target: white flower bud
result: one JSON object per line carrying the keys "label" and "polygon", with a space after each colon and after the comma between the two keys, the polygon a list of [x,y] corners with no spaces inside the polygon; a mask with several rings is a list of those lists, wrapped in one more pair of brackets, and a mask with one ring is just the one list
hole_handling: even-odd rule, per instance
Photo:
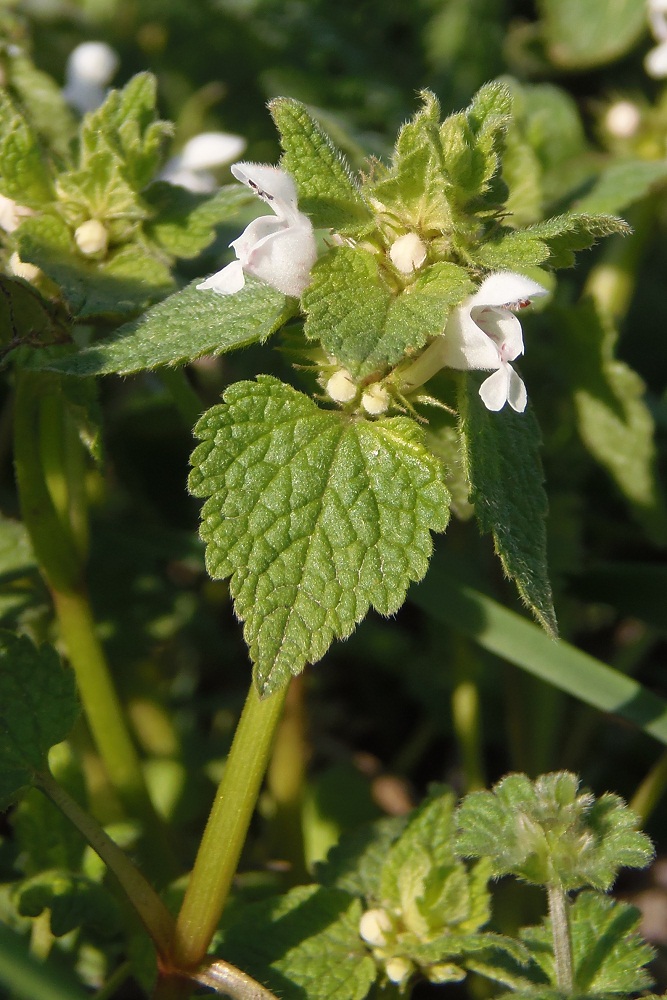
{"label": "white flower bud", "polygon": [[385,969],[388,979],[392,982],[397,984],[405,982],[413,972],[415,967],[409,959],[402,957],[394,957],[386,962]]}
{"label": "white flower bud", "polygon": [[83,255],[90,257],[97,256],[102,256],[106,253],[108,246],[108,233],[104,225],[96,219],[89,219],[78,227],[73,235],[77,246]]}
{"label": "white flower bud", "polygon": [[10,271],[16,276],[24,279],[29,282],[35,281],[42,273],[39,267],[30,263],[21,261],[18,253],[14,252],[11,256],[8,263]]}
{"label": "white flower bud", "polygon": [[326,386],[326,391],[332,400],[339,403],[346,403],[352,401],[355,397],[357,393],[357,387],[348,371],[344,369],[340,369],[328,379]]}
{"label": "white flower bud", "polygon": [[630,138],[636,134],[641,122],[641,114],[637,105],[630,101],[623,100],[615,103],[608,109],[604,119],[604,123],[607,130],[611,135],[617,138]]}
{"label": "white flower bud", "polygon": [[391,935],[393,930],[393,923],[389,914],[382,908],[367,910],[362,916],[359,926],[359,934],[366,943],[374,947],[385,947],[388,939],[387,935]]}
{"label": "white flower bud", "polygon": [[409,274],[420,267],[425,261],[427,254],[427,248],[417,234],[410,232],[394,241],[389,249],[389,256],[395,267],[403,274]]}
{"label": "white flower bud", "polygon": [[5,196],[0,194],[0,228],[9,233],[13,232],[20,224],[24,217],[34,214],[33,210],[25,206],[19,204],[13,200]]}
{"label": "white flower bud", "polygon": [[378,416],[386,413],[389,407],[391,397],[388,391],[379,383],[374,383],[368,387],[366,391],[362,394],[361,404],[364,409],[369,415]]}

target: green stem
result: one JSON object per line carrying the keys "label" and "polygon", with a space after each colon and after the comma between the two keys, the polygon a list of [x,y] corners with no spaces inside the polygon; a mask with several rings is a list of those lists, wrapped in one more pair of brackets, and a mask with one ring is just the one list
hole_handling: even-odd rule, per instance
{"label": "green stem", "polygon": [[76,676],[78,689],[92,735],[107,770],[110,779],[129,815],[138,818],[144,826],[146,847],[143,853],[144,861],[152,873],[165,879],[174,872],[175,864],[167,844],[164,829],[152,805],[144,779],[140,760],[127,727],[123,709],[113,684],[103,650],[97,634],[88,597],[83,591],[63,592],[53,589],[52,594],[62,637],[71,664]]}
{"label": "green stem", "polygon": [[[68,521],[61,518],[50,491],[41,461],[44,449],[42,445],[43,413],[46,400],[59,396],[58,386],[53,377],[39,373],[19,372],[17,376],[14,422],[14,455],[17,481],[23,518],[30,535],[34,551],[43,573],[51,587],[64,591],[71,590],[80,584],[83,569],[77,544]],[[49,456],[49,477],[53,480],[53,462]]]}
{"label": "green stem", "polygon": [[660,756],[654,765],[638,787],[629,805],[631,809],[641,817],[643,826],[651,814],[667,788],[667,749]]}
{"label": "green stem", "polygon": [[279,721],[287,692],[287,687],[262,701],[251,686],[202,840],[177,922],[173,958],[176,967],[185,970],[195,967],[202,961],[219,921],[237,865],[270,756],[275,731]]}
{"label": "green stem", "polygon": [[55,376],[21,371],[17,379],[15,418],[15,460],[22,512],[41,569],[51,589],[63,641],[74,672],[86,716],[95,742],[112,782],[129,813],[143,822],[150,845],[145,857],[153,872],[171,875],[174,866],[166,846],[165,834],[150,801],[140,765],[96,630],[84,582],[83,551],[85,547],[85,495],[82,482],[84,469],[80,456],[81,447],[67,409],[60,382]]}
{"label": "green stem", "polygon": [[36,777],[36,784],[77,828],[115,876],[154,942],[159,955],[165,959],[169,956],[174,924],[173,918],[156,892],[124,853],[95,821],[69,795],[48,772],[39,772]]}
{"label": "green stem", "polygon": [[295,885],[303,882],[307,875],[305,860],[302,818],[305,777],[308,749],[305,731],[304,676],[300,675],[291,681],[286,699],[284,712],[278,726],[267,776],[267,788],[275,810],[267,832],[273,855],[289,863],[291,880]]}
{"label": "green stem", "polygon": [[480,718],[480,704],[478,687],[474,677],[474,658],[468,640],[463,637],[456,638],[455,683],[451,698],[453,724],[457,739],[465,782],[465,791],[478,790],[485,787],[485,783]]}
{"label": "green stem", "polygon": [[571,937],[568,908],[569,902],[566,892],[559,886],[548,886],[548,896],[549,912],[551,923],[556,976],[558,989],[563,993],[572,995],[574,986]]}

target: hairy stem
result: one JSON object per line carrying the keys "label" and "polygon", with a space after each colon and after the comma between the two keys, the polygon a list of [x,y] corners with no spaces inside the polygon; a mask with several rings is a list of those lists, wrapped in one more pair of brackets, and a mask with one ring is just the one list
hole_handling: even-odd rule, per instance
{"label": "hairy stem", "polygon": [[155,944],[158,954],[166,958],[169,954],[174,926],[173,918],[156,892],[125,854],[111,839],[92,817],[85,812],[54,779],[48,772],[40,772],[36,777],[36,784],[77,828],[115,876]]}
{"label": "hairy stem", "polygon": [[569,904],[567,894],[560,886],[548,886],[548,899],[557,983],[558,989],[563,993],[572,994],[574,985],[573,972],[572,949],[568,908]]}
{"label": "hairy stem", "polygon": [[281,714],[287,692],[287,687],[262,701],[251,686],[202,840],[177,922],[173,958],[176,967],[185,970],[195,967],[202,961],[220,918],[237,865],[270,756],[274,736]]}

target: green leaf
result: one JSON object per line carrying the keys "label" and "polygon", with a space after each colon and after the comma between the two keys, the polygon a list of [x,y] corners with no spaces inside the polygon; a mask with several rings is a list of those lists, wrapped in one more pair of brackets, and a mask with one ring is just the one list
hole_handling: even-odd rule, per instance
{"label": "green leaf", "polygon": [[540,0],[539,4],[548,54],[555,65],[568,69],[587,69],[615,60],[630,50],[646,30],[646,14],[644,5],[636,0],[614,0],[613,6],[606,0],[588,0],[584,3],[579,0]]}
{"label": "green leaf", "polygon": [[[85,839],[64,814],[38,788],[29,788],[11,813],[11,824],[16,844],[23,856],[22,870],[23,876],[30,877],[47,869],[57,868],[75,872],[80,869],[86,846]],[[60,786],[80,803],[86,803],[86,792],[83,774],[67,741],[53,746],[48,755],[49,770]]]}
{"label": "green leaf", "polygon": [[379,898],[393,907],[401,904],[401,885],[406,867],[419,855],[426,858],[430,869],[451,868],[457,859],[454,848],[454,837],[455,829],[453,821],[455,797],[451,790],[442,788],[433,791],[420,807],[411,814],[407,825],[388,853],[383,866]]}
{"label": "green leaf", "polygon": [[55,307],[41,296],[40,292],[22,279],[0,275],[0,342],[3,346],[0,350],[0,357],[17,347],[24,345],[49,344],[67,336],[62,318]]}
{"label": "green leaf", "polygon": [[36,136],[4,90],[0,90],[0,193],[22,205],[36,209],[53,198],[53,186],[43,151]]}
{"label": "green leaf", "polygon": [[362,913],[360,901],[337,889],[309,886],[292,889],[283,896],[251,905],[235,915],[235,923],[225,934],[221,951],[225,959],[242,968],[285,1000],[302,1000],[305,995],[311,1000],[363,1000],[377,977],[376,966],[359,936],[359,923]]}
{"label": "green leaf", "polygon": [[121,907],[108,890],[85,876],[55,869],[42,872],[22,882],[15,893],[19,913],[26,917],[36,918],[47,908],[50,912],[50,930],[56,937],[60,937],[82,926],[101,932],[106,936],[113,936],[121,927]]}
{"label": "green leaf", "polygon": [[81,128],[81,169],[86,170],[90,165],[91,159],[100,153],[111,151],[120,162],[129,183],[135,191],[140,191],[154,176],[163,158],[164,144],[173,131],[171,124],[156,119],[156,79],[151,73],[141,73],[134,76],[122,90],[111,90],[105,101],[99,108],[85,116]]}
{"label": "green leaf", "polygon": [[358,379],[396,364],[410,350],[418,350],[431,337],[441,334],[451,309],[474,288],[465,270],[450,263],[435,264],[399,295],[395,295],[387,284],[377,256],[361,248],[342,247],[333,249],[313,267],[311,283],[304,294],[303,301],[307,314],[305,330],[307,338],[320,340],[325,350]]}
{"label": "green leaf", "polygon": [[126,175],[125,165],[111,150],[101,150],[91,155],[82,168],[60,174],[56,182],[59,210],[73,230],[91,218],[104,223],[112,242],[123,242],[129,239],[139,223],[147,214],[146,208],[142,205],[136,192]]}
{"label": "green leaf", "polygon": [[214,241],[216,226],[236,216],[238,210],[253,200],[253,196],[243,187],[237,184],[221,187],[212,198],[195,194],[182,187],[162,182],[150,185],[143,198],[154,211],[154,220],[144,225],[144,231],[148,238],[155,241],[162,249],[177,258],[193,259]]}
{"label": "green leaf", "polygon": [[0,515],[0,583],[4,584],[33,570],[36,565],[28,533],[23,524]]}
{"label": "green leaf", "polygon": [[3,55],[10,91],[16,94],[32,128],[48,147],[65,160],[69,154],[69,145],[76,132],[76,124],[74,116],[64,99],[62,90],[52,77],[36,68],[23,49],[12,46],[10,52],[5,51]]}
{"label": "green leaf", "polygon": [[338,844],[328,853],[326,861],[317,865],[316,872],[319,882],[326,886],[334,887],[363,898],[367,902],[380,899],[380,880],[387,853],[405,826],[405,819],[401,817],[392,817],[365,824],[356,830],[342,836]]}
{"label": "green leaf", "polygon": [[[639,910],[625,903],[593,892],[586,891],[579,894],[569,908],[573,954],[574,992],[581,995],[600,994],[635,994],[651,986],[652,978],[644,966],[654,958],[654,950],[640,937],[639,928],[641,914]],[[546,918],[541,927],[525,928],[521,933],[522,939],[551,984],[556,986],[550,919]]]}
{"label": "green leaf", "polygon": [[492,82],[483,86],[475,95],[470,105],[464,113],[465,127],[461,137],[462,141],[458,145],[448,126],[450,119],[445,120],[441,129],[441,139],[443,146],[447,171],[454,185],[457,200],[462,200],[461,193],[469,197],[478,196],[486,192],[499,167],[505,133],[511,122],[513,103],[511,92],[504,83]]}
{"label": "green leaf", "polygon": [[489,597],[463,584],[436,559],[431,567],[426,583],[411,592],[411,599],[438,622],[469,637],[485,649],[604,713],[620,717],[661,742],[667,745],[667,701],[634,680],[562,640],[555,642],[540,629],[515,612],[511,611]]}
{"label": "green leaf", "polygon": [[186,288],[170,296],[135,320],[123,326],[110,338],[93,344],[76,354],[43,355],[36,351],[26,366],[34,369],[51,370],[79,376],[106,374],[129,374],[166,365],[176,366],[190,362],[204,355],[217,355],[266,339],[294,313],[295,304],[279,292],[262,282],[249,278],[241,291],[233,295],[224,296],[212,291],[196,289],[199,279]]}
{"label": "green leaf", "polygon": [[78,252],[67,225],[55,215],[43,215],[38,217],[26,219],[17,231],[19,254],[22,260],[35,264],[60,287],[72,315],[78,319],[107,318],[125,318],[141,311],[154,301],[164,297],[173,286],[173,279],[165,265],[136,244],[129,244],[112,253],[105,261],[98,265],[87,260]]}
{"label": "green leaf", "polygon": [[[452,213],[449,197],[452,185],[445,168],[445,155],[440,123],[440,107],[436,97],[429,90],[421,93],[423,106],[399,131],[390,169],[383,169],[378,165],[378,178],[368,183],[367,187],[374,203],[378,203],[400,218],[405,226],[418,230],[449,231],[452,226]],[[450,116],[442,127],[449,131],[446,139],[448,151],[455,160],[455,148],[465,148],[465,116]]]}
{"label": "green leaf", "polygon": [[276,98],[268,104],[275,123],[280,133],[284,154],[280,166],[294,178],[299,195],[299,209],[310,216],[315,228],[333,228],[340,232],[357,232],[367,226],[373,218],[352,175],[350,168],[343,156],[333,145],[303,104],[289,98]]}
{"label": "green leaf", "polygon": [[635,159],[614,162],[600,175],[590,191],[576,202],[574,206],[576,212],[591,215],[602,213],[612,215],[625,210],[651,193],[652,189],[667,179],[667,165],[662,161],[650,161]]}
{"label": "green leaf", "polygon": [[562,313],[560,327],[564,349],[568,357],[567,376],[571,383],[578,430],[586,449],[607,471],[650,535],[660,544],[667,540],[667,508],[657,475],[654,419],[645,402],[645,386],[640,376],[628,366],[614,357],[617,334],[612,321],[601,315],[593,300],[588,299]]}
{"label": "green leaf", "polygon": [[623,220],[611,215],[592,215],[581,213],[569,213],[554,217],[528,227],[522,231],[522,239],[529,237],[543,242],[549,248],[550,254],[547,262],[554,269],[573,266],[575,262],[575,251],[590,248],[598,239],[615,234],[627,235],[631,229]]}
{"label": "green leaf", "polygon": [[460,404],[461,427],[468,478],[471,484],[471,499],[481,531],[491,532],[505,572],[515,581],[520,596],[549,634],[555,637],[557,625],[548,575],[545,522],[547,503],[539,454],[540,431],[531,409],[519,415],[507,407],[497,413],[488,412],[478,396],[480,376],[469,374],[461,378]]}
{"label": "green leaf", "polygon": [[7,805],[22,789],[32,784],[35,773],[47,767],[46,756],[49,749],[67,736],[78,715],[75,680],[72,673],[63,667],[55,650],[47,645],[36,648],[28,638],[2,630],[0,634],[0,808]]}
{"label": "green leaf", "polygon": [[193,453],[190,489],[195,496],[208,498],[203,508],[201,534],[206,544],[207,569],[215,579],[229,577],[237,615],[245,622],[245,634],[255,666],[255,684],[264,696],[284,685],[290,677],[323,656],[333,639],[347,636],[372,606],[387,616],[402,606],[409,583],[424,576],[432,549],[431,532],[446,529],[449,502],[436,460],[425,450],[421,429],[407,417],[371,421],[351,419],[339,411],[321,411],[309,398],[269,376],[260,376],[257,382],[241,382],[228,389],[224,404],[206,412],[195,430],[203,443]]}
{"label": "green leaf", "polygon": [[34,1000],[38,997],[42,1000],[85,1000],[90,995],[82,989],[73,976],[65,974],[57,963],[45,963],[32,955],[28,944],[23,937],[4,926],[0,925],[0,982],[11,991],[11,995],[22,1000]]}
{"label": "green leaf", "polygon": [[638,817],[628,809],[618,796],[607,793],[596,799],[589,791],[579,792],[579,778],[568,772],[555,772],[538,777],[533,783],[525,774],[511,774],[496,784],[492,791],[474,792],[465,797],[456,813],[459,832],[457,848],[464,856],[490,858],[495,878],[510,873],[533,884],[558,886],[567,891],[589,886],[604,890],[611,886],[621,866],[644,867],[654,857],[649,838],[637,830]]}

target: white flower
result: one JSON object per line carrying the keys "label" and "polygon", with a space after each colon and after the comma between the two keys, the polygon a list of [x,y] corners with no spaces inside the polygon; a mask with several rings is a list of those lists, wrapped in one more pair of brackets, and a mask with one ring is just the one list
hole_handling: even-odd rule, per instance
{"label": "white flower", "polygon": [[524,412],[527,402],[525,386],[509,363],[517,358],[524,350],[521,324],[512,311],[527,306],[532,298],[547,294],[547,290],[527,277],[508,271],[494,273],[487,277],[476,291],[452,311],[442,335],[436,338],[423,354],[403,374],[403,388],[408,391],[422,384],[444,366],[460,370],[490,370],[494,373],[480,386],[480,396],[488,410],[499,411],[507,401],[516,412]]}
{"label": "white flower", "polygon": [[246,140],[240,136],[223,132],[205,132],[194,136],[185,144],[182,150],[168,161],[158,177],[195,193],[212,193],[218,185],[215,176],[210,173],[210,169],[229,163],[242,154],[246,146]]}
{"label": "white flower", "polygon": [[259,197],[270,205],[276,216],[262,216],[252,221],[241,235],[231,243],[238,259],[198,285],[198,289],[211,289],[222,294],[232,294],[239,291],[245,284],[244,272],[260,279],[287,295],[299,297],[309,284],[311,268],[316,258],[316,246],[312,224],[307,216],[298,211],[296,186],[290,175],[276,167],[251,163],[241,162],[230,167],[234,176],[253,190]]}
{"label": "white flower", "polygon": [[105,101],[108,86],[119,67],[119,56],[106,42],[90,41],[79,45],[71,52],[66,65],[63,97],[71,107],[83,114],[96,108]]}
{"label": "white flower", "polygon": [[25,206],[19,204],[10,198],[0,194],[0,228],[9,233],[13,232],[20,224],[23,218],[28,216],[34,214],[33,210]]}
{"label": "white flower", "polygon": [[667,0],[648,0],[647,7],[647,13],[652,32],[659,44],[648,52],[644,61],[644,66],[647,73],[654,78],[662,78],[667,76]]}
{"label": "white flower", "polygon": [[546,289],[530,279],[512,272],[499,272],[489,276],[483,281],[478,290],[452,312],[444,331],[442,355],[443,365],[461,370],[476,369],[495,371],[482,384],[479,391],[486,408],[493,411],[500,410],[507,401],[516,412],[523,412],[528,401],[524,384],[509,363],[522,354],[524,349],[521,325],[511,309],[525,307],[532,298],[547,294]]}

